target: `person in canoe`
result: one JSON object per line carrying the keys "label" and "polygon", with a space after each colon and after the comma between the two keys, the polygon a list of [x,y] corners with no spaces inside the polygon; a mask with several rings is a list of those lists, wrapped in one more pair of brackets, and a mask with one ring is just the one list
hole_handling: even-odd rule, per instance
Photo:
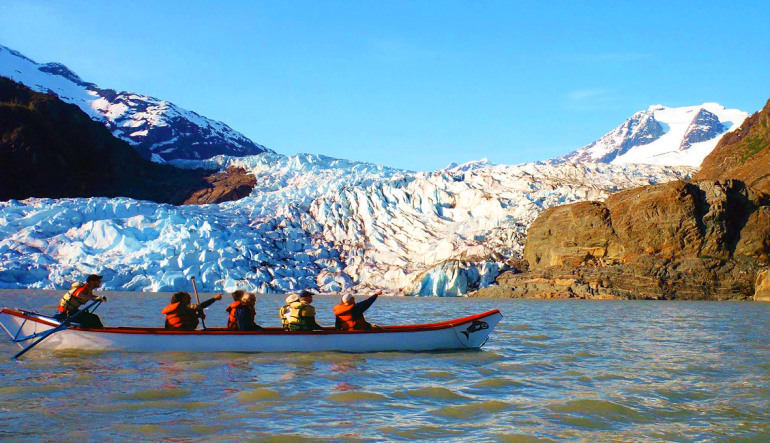
{"label": "person in canoe", "polygon": [[289,331],[303,331],[320,330],[324,328],[315,321],[315,309],[312,305],[313,297],[312,293],[304,289],[299,296],[299,300],[291,303],[290,302],[287,322]]}
{"label": "person in canoe", "polygon": [[243,294],[240,304],[230,311],[230,316],[228,319],[228,329],[243,331],[249,331],[262,330],[262,328],[254,322],[255,314],[255,307],[256,297],[254,293],[248,292]]}
{"label": "person in canoe", "polygon": [[189,293],[185,292],[178,292],[172,295],[171,303],[162,310],[162,314],[166,316],[165,329],[188,330],[192,330],[196,329],[200,319],[204,316],[203,310],[218,300],[222,299],[222,294],[217,294],[212,298],[203,302],[198,305],[191,304],[191,297]]}
{"label": "person in canoe", "polygon": [[360,302],[356,303],[354,297],[350,294],[346,294],[341,297],[341,302],[333,307],[333,311],[335,315],[335,329],[342,330],[367,330],[372,329],[372,325],[366,321],[363,314],[375,301],[382,291],[377,291],[375,294]]}
{"label": "person in canoe", "polygon": [[237,323],[235,315],[235,312],[238,307],[241,306],[241,300],[246,292],[242,290],[236,290],[231,294],[233,301],[225,310],[228,314],[228,319],[227,328],[233,330],[237,330]]}
{"label": "person in canoe", "polygon": [[[101,299],[102,301],[106,301],[106,297],[99,297],[92,292],[101,285],[102,279],[101,275],[92,274],[87,277],[86,282],[73,283],[70,290],[65,293],[60,300],[55,318],[60,321],[65,320],[78,312],[81,306],[89,301]],[[89,312],[82,312],[77,318],[75,322],[84,328],[104,328],[99,316]]]}
{"label": "person in canoe", "polygon": [[287,330],[289,329],[288,323],[289,325],[290,304],[299,300],[299,296],[296,294],[290,294],[285,300],[285,305],[279,309],[279,318],[281,319],[282,327]]}

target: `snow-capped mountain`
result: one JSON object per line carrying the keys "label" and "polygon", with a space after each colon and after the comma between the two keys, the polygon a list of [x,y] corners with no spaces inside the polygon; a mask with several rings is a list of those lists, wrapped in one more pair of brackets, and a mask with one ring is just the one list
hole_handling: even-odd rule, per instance
{"label": "snow-capped mountain", "polygon": [[694,169],[599,164],[535,163],[512,166],[474,162],[429,173],[419,173],[307,154],[287,157],[270,152],[248,157],[219,156],[205,161],[177,160],[172,163],[186,167],[243,167],[257,177],[257,185],[249,197],[220,205],[174,206],[122,198],[46,199],[0,202],[0,287],[60,288],[90,272],[105,274],[105,289],[164,291],[188,289],[190,276],[198,277],[204,290],[231,290],[237,287],[253,288],[263,292],[282,292],[310,288],[326,292],[353,291],[366,287],[380,287],[392,293],[423,295],[459,295],[491,283],[511,258],[519,257],[528,225],[544,208],[587,199],[599,200],[620,189],[689,177]]}
{"label": "snow-capped mountain", "polygon": [[144,156],[158,163],[174,159],[203,159],[218,155],[244,156],[266,152],[266,148],[253,142],[224,123],[206,118],[192,111],[183,109],[170,102],[139,94],[99,88],[95,84],[84,81],[64,65],[57,63],[39,64],[15,51],[0,45],[0,75],[21,83],[36,91],[56,94],[63,101],[77,105],[94,120],[101,122],[117,137],[127,141]]}
{"label": "snow-capped mountain", "polygon": [[723,134],[739,127],[749,114],[736,109],[728,109],[716,103],[705,103],[698,106],[672,108],[659,105],[650,106],[648,110],[637,112],[622,124],[596,141],[563,157],[558,161],[585,162],[599,162],[617,164],[643,164],[699,166],[703,159],[712,151]]}

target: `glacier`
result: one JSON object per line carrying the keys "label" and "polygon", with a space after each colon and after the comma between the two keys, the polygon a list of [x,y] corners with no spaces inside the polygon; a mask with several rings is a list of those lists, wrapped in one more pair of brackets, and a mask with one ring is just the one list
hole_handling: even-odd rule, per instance
{"label": "glacier", "polygon": [[431,172],[414,172],[311,154],[285,156],[270,151],[245,157],[218,156],[205,160],[172,160],[176,166],[225,169],[231,166],[243,167],[258,179],[250,196],[237,201],[211,205],[176,206],[122,198],[40,199],[0,202],[0,288],[62,288],[90,273],[104,274],[103,288],[113,290],[152,291],[189,290],[189,277],[195,276],[204,292],[243,288],[265,293],[280,293],[308,289],[329,293],[381,288],[390,295],[459,296],[494,282],[494,278],[521,254],[527,228],[542,209],[582,200],[600,200],[617,190],[691,177],[694,168],[584,163],[494,165],[482,160]]}

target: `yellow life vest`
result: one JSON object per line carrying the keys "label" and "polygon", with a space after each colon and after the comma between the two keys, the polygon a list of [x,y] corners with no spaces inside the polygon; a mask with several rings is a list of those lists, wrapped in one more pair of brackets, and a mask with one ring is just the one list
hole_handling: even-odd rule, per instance
{"label": "yellow life vest", "polygon": [[288,325],[288,321],[287,317],[290,309],[288,305],[283,305],[279,310],[279,317],[281,320],[282,325],[285,327]]}
{"label": "yellow life vest", "polygon": [[286,320],[286,324],[293,329],[300,330],[312,330],[315,325],[315,308],[311,305],[298,301],[288,304],[288,315]]}
{"label": "yellow life vest", "polygon": [[91,293],[86,293],[82,291],[76,296],[75,294],[79,289],[84,287],[87,283],[78,282],[72,283],[71,289],[64,294],[59,303],[58,311],[63,313],[66,312],[72,312],[76,311],[91,298]]}

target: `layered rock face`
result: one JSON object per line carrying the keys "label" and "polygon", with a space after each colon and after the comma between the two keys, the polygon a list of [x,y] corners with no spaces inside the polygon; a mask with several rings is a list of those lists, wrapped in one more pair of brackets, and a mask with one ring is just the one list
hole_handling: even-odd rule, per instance
{"label": "layered rock face", "polygon": [[770,249],[770,198],[764,193],[748,188],[738,180],[721,181],[675,182],[633,189],[612,195],[603,203],[584,202],[552,208],[543,212],[530,227],[524,253],[530,272],[522,274],[507,273],[498,278],[499,287],[479,291],[478,295],[498,295],[522,297],[733,299],[748,299],[754,297],[757,273],[766,266]]}
{"label": "layered rock face", "polygon": [[744,181],[747,185],[765,192],[770,192],[770,172],[767,167],[770,162],[770,99],[764,108],[747,119],[739,129],[725,135],[711,153],[705,158],[695,179],[702,180],[717,180],[727,178],[734,178]]}

